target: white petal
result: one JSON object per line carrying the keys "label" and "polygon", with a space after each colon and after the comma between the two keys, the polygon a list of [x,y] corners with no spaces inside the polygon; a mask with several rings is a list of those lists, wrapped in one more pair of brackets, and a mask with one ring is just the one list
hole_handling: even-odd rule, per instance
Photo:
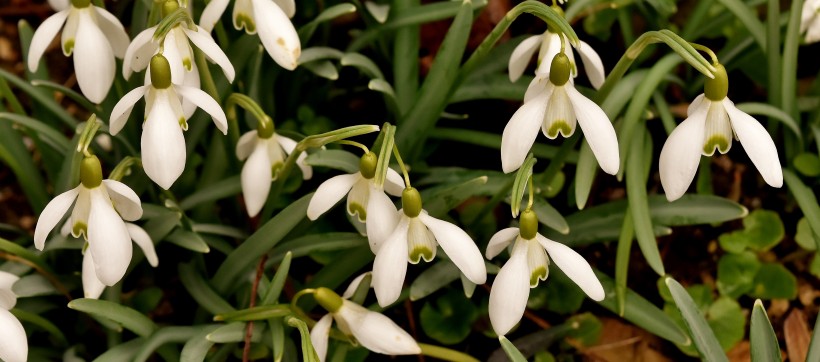
{"label": "white petal", "polygon": [[48,4],[56,11],[62,11],[68,9],[70,5],[70,1],[68,0],[48,0]]}
{"label": "white petal", "polygon": [[396,171],[388,167],[384,184],[384,190],[389,194],[395,196],[400,196],[405,188],[404,177]]}
{"label": "white petal", "polygon": [[382,23],[386,22],[389,15],[390,9],[390,4],[378,4],[372,1],[365,1],[364,6],[377,22]]}
{"label": "white petal", "polygon": [[95,265],[91,251],[87,251],[83,256],[82,271],[82,282],[84,298],[94,299],[98,299],[104,290],[105,286],[97,277],[95,269]]}
{"label": "white petal", "polygon": [[320,362],[324,362],[326,358],[331,322],[332,324],[332,318],[331,314],[326,314],[315,324],[310,332],[310,337],[312,345],[318,356]]}
{"label": "white petal", "polygon": [[60,43],[63,54],[67,57],[73,53],[77,32],[80,17],[78,13],[86,11],[88,9],[78,10],[75,8],[71,8],[62,31]]}
{"label": "white petal", "polygon": [[221,67],[229,82],[233,82],[235,75],[235,70],[227,56],[215,42],[207,30],[200,27],[195,31],[190,30],[185,27],[181,27],[190,41],[215,63]]}
{"label": "white petal", "polygon": [[350,299],[355,293],[362,281],[365,277],[373,274],[370,272],[364,272],[355,278],[351,282],[341,297],[345,299]]}
{"label": "white petal", "polygon": [[300,41],[293,25],[281,8],[270,0],[252,0],[256,29],[262,43],[265,48],[274,61],[285,69],[292,70],[296,68],[301,51]]}
{"label": "white petal", "polygon": [[[381,245],[376,255],[373,267],[373,274],[372,285],[375,291],[379,305],[383,307],[390,305],[397,300],[401,293],[406,273],[408,252],[408,244],[407,239],[409,223],[409,218],[403,216],[398,224],[389,236]],[[373,221],[372,216],[368,221],[368,225]]]}
{"label": "white petal", "polygon": [[605,80],[605,70],[601,58],[590,45],[582,41],[580,41],[577,49],[580,55],[587,75],[592,85],[595,89],[599,89],[603,84]]}
{"label": "white petal", "polygon": [[[14,283],[20,279],[17,275],[7,272],[0,270],[0,290],[11,290]],[[5,309],[12,309],[10,307]]]}
{"label": "white petal", "polygon": [[140,86],[126,93],[114,107],[111,114],[110,120],[109,131],[112,135],[116,135],[121,131],[128,119],[137,101],[144,97],[148,86]]}
{"label": "white petal", "polygon": [[602,301],[605,297],[605,293],[601,284],[587,261],[580,255],[569,247],[565,245],[548,239],[537,233],[536,239],[546,250],[553,262],[592,299],[596,301]]}
{"label": "white petal", "polygon": [[492,259],[503,251],[519,234],[519,228],[514,227],[510,227],[499,231],[493,235],[489,242],[487,246],[485,255],[487,259]]}
{"label": "white petal", "polygon": [[[541,97],[543,92],[548,91],[551,93],[554,88],[549,81],[548,75],[536,75],[533,80],[529,84],[524,96],[524,103],[526,103],[537,97]],[[544,102],[546,102],[550,95],[545,95]]]}
{"label": "white petal", "polygon": [[326,212],[345,196],[350,190],[354,183],[362,177],[358,173],[352,174],[339,175],[329,179],[320,185],[312,197],[307,209],[307,215],[310,220],[315,220],[321,215]]}
{"label": "white petal", "polygon": [[145,230],[135,224],[127,223],[125,224],[131,239],[143,252],[150,265],[155,268],[158,264],[158,257],[152,240]]}
{"label": "white petal", "polygon": [[[561,46],[560,37],[557,33],[553,33],[547,30],[543,35],[542,42],[538,56],[538,66],[536,69],[536,74],[539,75],[548,76],[550,72],[551,64],[556,55],[561,52]],[[565,53],[569,58],[572,54],[571,47],[565,46]]]}
{"label": "white petal", "polygon": [[530,275],[527,263],[527,247],[525,241],[515,243],[511,257],[501,269],[494,280],[490,294],[489,303],[489,314],[492,326],[497,335],[502,336],[508,333],[520,320],[524,313],[529,295],[530,284],[529,283]]}
{"label": "white petal", "polygon": [[113,51],[102,31],[98,28],[88,11],[79,11],[79,21],[74,49],[74,65],[77,81],[82,92],[92,103],[101,103],[105,98],[113,82],[116,68]]}
{"label": "white petal", "polygon": [[366,208],[367,221],[366,224],[368,238],[372,252],[376,255],[381,245],[393,231],[399,222],[399,218],[398,211],[393,203],[385,193],[377,187],[370,185],[369,198]]}
{"label": "white petal", "polygon": [[266,150],[266,145],[262,142],[258,142],[256,147],[247,160],[241,171],[241,181],[243,196],[249,216],[254,217],[260,212],[266,201],[270,190],[272,179],[272,174],[271,161]]}
{"label": "white petal", "polygon": [[8,311],[4,309],[0,309],[0,360],[8,362],[24,362],[27,360],[28,350],[27,338],[26,333],[22,325],[16,317]]}
{"label": "white petal", "polygon": [[389,355],[399,355],[418,354],[422,351],[416,342],[409,334],[387,317],[379,313],[367,310],[351,302],[345,301],[340,311],[342,313],[352,308],[362,308],[361,312],[362,316],[358,319],[358,323],[350,323],[349,325],[351,332],[358,342],[364,347],[374,352]]}
{"label": "white petal", "polygon": [[542,35],[537,35],[526,38],[513,50],[508,63],[509,78],[511,82],[516,82],[524,72],[529,62],[533,55],[538,49],[542,39]]}
{"label": "white petal", "polygon": [[123,60],[123,77],[127,80],[133,71],[141,71],[147,67],[151,58],[160,45],[156,43],[152,39],[156,29],[156,25],[141,32],[135,37],[126,50]]}
{"label": "white petal", "polygon": [[296,8],[295,1],[293,0],[273,0],[282,10],[287,16],[288,18],[292,18],[295,14]]}
{"label": "white petal", "polygon": [[[312,178],[312,167],[306,163],[307,153],[303,152],[297,157],[296,164],[300,169],[303,175],[303,179],[308,180]],[[291,154],[297,146],[297,142],[290,138],[275,134],[274,136],[276,140],[281,146],[287,154]]]}
{"label": "white petal", "polygon": [[124,222],[116,212],[108,200],[104,196],[99,188],[91,190],[91,208],[89,216],[88,233],[89,250],[93,255],[97,278],[106,286],[112,286],[121,280],[125,273],[132,257],[132,249],[130,237]]}
{"label": "white petal", "polygon": [[[201,85],[198,68],[195,62],[191,64],[191,70],[183,72],[182,85],[199,89],[201,89]],[[183,113],[186,120],[190,119],[193,114],[195,113],[197,106],[188,100],[183,98],[182,105]]]}
{"label": "white petal", "polygon": [[12,290],[12,286],[19,280],[18,276],[4,271],[0,271],[0,309],[11,310],[16,304],[17,298]]}
{"label": "white petal", "polygon": [[516,170],[521,166],[530,150],[538,133],[540,127],[544,120],[550,89],[539,96],[523,104],[515,113],[507,124],[502,134],[501,155],[502,168],[505,173],[509,173]]}
{"label": "white petal", "polygon": [[725,97],[723,104],[729,115],[732,127],[737,137],[747,154],[766,182],[773,187],[781,187],[783,183],[782,169],[778,157],[777,149],[771,137],[765,128],[756,120],[748,114],[737,109],[729,99]]}
{"label": "white petal", "polygon": [[79,186],[57,196],[51,201],[46,206],[40,215],[35,230],[34,238],[35,246],[38,250],[43,250],[46,239],[48,235],[51,231],[63,217],[74,202],[79,192]]}
{"label": "white petal", "polygon": [[115,209],[125,221],[133,221],[139,219],[142,215],[143,211],[141,206],[141,202],[137,194],[128,186],[118,181],[107,179],[102,181],[103,182],[113,205]]}
{"label": "white petal", "polygon": [[[366,222],[367,206],[369,201],[370,189],[373,184],[372,179],[368,180],[362,177],[354,183],[348,195],[346,202],[346,210],[351,219],[358,223],[359,223],[366,227],[365,222]],[[358,171],[357,174],[361,175]]]}
{"label": "white petal", "polygon": [[94,6],[94,9],[99,17],[97,18],[98,22],[97,23],[100,29],[107,37],[114,54],[118,58],[123,58],[128,47],[129,47],[130,39],[123,26],[120,22],[118,18],[103,8]]}
{"label": "white petal", "polygon": [[184,170],[186,157],[186,148],[184,136],[177,117],[169,102],[178,102],[178,98],[171,100],[167,92],[158,94],[144,124],[141,140],[142,161],[145,173],[156,183],[164,189],[168,190]]}
{"label": "white petal", "polygon": [[696,97],[690,104],[687,108],[687,117],[690,117],[694,111],[696,111],[701,105],[705,97],[705,93],[702,93]]}
{"label": "white petal", "polygon": [[228,126],[226,117],[219,103],[202,90],[196,88],[179,85],[175,85],[174,88],[180,96],[189,101],[190,101],[209,114],[218,128],[223,134],[227,134],[227,130]]}
{"label": "white petal", "polygon": [[668,200],[673,201],[679,198],[686,192],[694,177],[701,157],[703,142],[702,142],[705,126],[706,116],[711,102],[702,102],[700,107],[690,116],[678,125],[668,137],[661,151],[659,159],[659,172],[662,185]]}
{"label": "white petal", "polygon": [[[168,32],[165,38],[163,55],[170,65],[171,77],[172,84],[182,84],[187,70],[186,64],[193,64],[193,60],[188,59],[187,63],[182,59],[186,57],[190,58],[190,47],[187,43],[187,38],[184,33],[178,32],[173,30]],[[151,70],[149,65],[148,73],[147,71],[146,74],[149,78]],[[183,45],[180,47],[180,42]]]}
{"label": "white petal", "polygon": [[255,148],[258,139],[258,135],[257,131],[253,130],[245,133],[239,139],[237,143],[236,152],[237,157],[239,160],[243,160],[247,158]]}
{"label": "white petal", "polygon": [[602,169],[609,174],[613,175],[617,173],[620,165],[618,143],[615,131],[610,120],[601,108],[595,103],[582,95],[571,85],[567,85],[565,88],[572,104],[585,138]]}
{"label": "white petal", "polygon": [[203,10],[200,18],[199,25],[203,28],[208,32],[212,31],[217,21],[219,21],[222,15],[226,9],[229,3],[229,0],[211,0],[206,6]]}
{"label": "white petal", "polygon": [[485,284],[487,275],[483,258],[477,246],[470,236],[462,229],[448,222],[434,218],[423,212],[418,216],[434,235],[438,243],[450,259],[471,282],[478,284]]}
{"label": "white petal", "polygon": [[41,58],[45,51],[62,27],[65,22],[69,12],[67,9],[56,13],[48,18],[38,27],[33,36],[30,44],[27,62],[29,70],[33,72],[37,70]]}

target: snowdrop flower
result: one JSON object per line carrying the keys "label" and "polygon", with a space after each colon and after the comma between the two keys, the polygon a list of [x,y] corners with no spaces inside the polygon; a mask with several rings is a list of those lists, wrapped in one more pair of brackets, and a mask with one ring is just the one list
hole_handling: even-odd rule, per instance
{"label": "snowdrop flower", "polygon": [[[232,82],[235,76],[235,70],[228,58],[211,37],[210,32],[198,27],[192,30],[183,24],[178,24],[169,31],[162,42],[163,54],[168,60],[171,67],[171,77],[172,83],[196,88],[200,88],[200,79],[198,69],[194,60],[194,55],[191,44],[202,51],[208,58],[221,67],[228,81]],[[154,26],[145,30],[137,35],[125,53],[123,68],[123,78],[128,79],[133,71],[141,71],[147,67],[150,60],[159,50],[161,44],[152,40],[158,26]],[[195,112],[196,104],[184,99],[182,103],[186,120]],[[171,0],[163,4],[163,15],[166,16],[180,7],[176,0]],[[150,74],[146,74],[146,84],[150,83]]]}
{"label": "snowdrop flower", "polygon": [[[236,154],[239,160],[247,160],[241,172],[241,184],[243,192],[243,196],[249,216],[254,217],[260,212],[269,194],[271,182],[277,180],[279,172],[284,165],[285,157],[295,150],[297,143],[293,139],[276,134],[274,130],[273,122],[267,118],[259,121],[258,130],[248,132],[241,136],[237,143]],[[305,162],[307,154],[303,152],[297,157],[296,164],[301,169],[303,177],[306,181],[312,177],[312,167]]]}
{"label": "snowdrop flower", "polygon": [[803,4],[801,19],[800,32],[801,34],[805,33],[805,43],[812,43],[820,41],[820,15],[820,0],[806,0]]}
{"label": "snowdrop flower", "polygon": [[[520,43],[514,50],[509,60],[508,67],[510,82],[516,82],[524,72],[533,54],[538,50],[536,75],[543,77],[549,77],[550,69],[550,63],[543,60],[550,60],[560,53],[562,48],[561,43],[563,39],[565,49],[569,49],[566,53],[571,65],[571,73],[573,78],[577,77],[577,65],[571,45],[568,39],[548,30],[542,34],[529,37]],[[599,89],[603,85],[605,78],[603,63],[600,57],[591,46],[583,41],[579,41],[579,45],[576,49],[581,57],[588,78],[595,89]]]}
{"label": "snowdrop flower", "polygon": [[219,104],[208,94],[197,88],[172,83],[171,67],[168,61],[161,53],[152,57],[149,68],[151,75],[151,84],[138,87],[128,93],[115,105],[111,115],[110,133],[114,136],[122,130],[136,102],[144,97],[146,102],[145,117],[141,139],[142,164],[146,174],[161,187],[167,190],[183,172],[186,159],[186,147],[183,132],[188,127],[180,99],[188,100],[209,114],[218,128],[223,134],[227,134],[227,119]]}
{"label": "snowdrop flower", "polygon": [[[307,209],[307,215],[310,220],[315,220],[331,208],[347,194],[347,211],[350,216],[357,216],[359,222],[366,223],[367,210],[369,203],[371,188],[375,188],[374,179],[378,157],[372,152],[368,152],[360,158],[359,172],[352,174],[339,175],[331,178],[320,185],[311,199]],[[384,191],[393,196],[400,196],[405,186],[402,178],[395,170],[388,168],[384,186]]]}
{"label": "snowdrop flower", "polygon": [[[257,33],[265,49],[277,64],[288,70],[296,69],[301,52],[301,44],[295,29],[289,18],[294,16],[296,7],[294,0],[235,0],[233,12],[233,24],[236,30],[245,29],[246,33],[251,34]],[[205,7],[200,18],[200,26],[210,32],[225,11],[230,0],[213,0]]]}
{"label": "snowdrop flower", "polygon": [[116,68],[115,57],[122,58],[129,44],[129,38],[122,25],[116,17],[104,9],[90,4],[90,0],[72,0],[69,7],[62,1],[53,1],[53,6],[60,10],[42,23],[33,36],[28,56],[28,69],[36,72],[41,58],[51,41],[65,24],[62,34],[61,44],[64,55],[69,56],[73,54],[76,77],[81,91],[92,102],[99,103],[104,100],[113,82]]}
{"label": "snowdrop flower", "polygon": [[[105,287],[98,277],[95,271],[95,263],[91,252],[85,252],[83,257],[82,272],[82,283],[85,298],[98,299]],[[152,240],[145,230],[135,224],[129,223],[125,223],[127,231],[131,240],[141,248],[151,266],[155,268],[158,264],[158,258]]]}
{"label": "snowdrop flower", "polygon": [[16,305],[16,296],[12,290],[12,286],[20,277],[0,270],[0,360],[8,362],[24,362],[27,360],[28,348],[26,333],[20,321],[9,311]]}
{"label": "snowdrop flower", "polygon": [[68,218],[71,234],[75,237],[83,236],[88,242],[89,247],[87,253],[93,256],[94,271],[98,280],[107,286],[113,285],[122,279],[130,262],[132,254],[131,237],[125,222],[139,219],[143,215],[139,198],[127,185],[115,180],[103,180],[101,166],[96,156],[84,157],[80,169],[80,185],[55,197],[46,207],[40,216],[36,226],[34,238],[35,246],[38,250],[43,250],[47,236],[74,204],[73,210]]}
{"label": "snowdrop flower", "polygon": [[728,79],[724,66],[715,63],[714,79],[706,79],[704,93],[698,96],[690,105],[687,112],[688,117],[671,133],[664,145],[660,155],[659,166],[661,182],[668,200],[673,201],[679,198],[685,193],[693,179],[702,155],[711,156],[717,150],[724,155],[731,148],[733,136],[742,144],[745,151],[763,178],[770,186],[780,188],[783,182],[782,169],[778,158],[777,149],[771,137],[763,126],[751,116],[735,107],[734,103],[727,98],[728,86]]}
{"label": "snowdrop flower", "polygon": [[347,299],[351,297],[362,278],[358,277],[348,288],[342,297],[331,290],[323,287],[317,289],[314,295],[318,303],[329,312],[320,319],[314,326],[310,334],[311,341],[320,361],[324,362],[326,357],[331,323],[335,319],[338,327],[345,335],[353,337],[362,346],[374,352],[389,355],[404,355],[421,353],[421,349],[411,336],[383,314],[371,311]]}
{"label": "snowdrop flower", "polygon": [[524,103],[515,113],[503,131],[501,150],[502,169],[506,173],[513,172],[522,165],[536,137],[539,126],[547,138],[554,139],[560,134],[565,137],[571,136],[575,131],[577,119],[592,150],[602,169],[609,174],[617,173],[619,166],[619,155],[616,134],[610,121],[602,109],[575,89],[573,83],[569,82],[571,65],[568,57],[563,53],[559,53],[552,61],[549,77],[536,77],[531,84],[525,96]]}
{"label": "snowdrop flower", "polygon": [[[388,197],[383,193],[372,194],[368,207],[367,233],[371,248],[376,255],[373,270],[373,284],[379,304],[384,307],[396,301],[400,295],[407,268],[406,261],[417,265],[423,258],[427,263],[434,259],[439,244],[450,259],[470,281],[476,284],[484,284],[486,280],[486,268],[480,252],[475,243],[466,232],[451,223],[431,217],[422,208],[421,196],[415,188],[409,187],[402,192],[403,209],[398,211]],[[373,204],[378,205],[378,214],[370,211]]]}
{"label": "snowdrop flower", "polygon": [[538,233],[538,221],[534,211],[528,209],[521,213],[520,228],[511,227],[498,232],[491,238],[486,251],[486,257],[491,260],[513,242],[511,257],[500,270],[492,286],[489,303],[489,313],[492,326],[498,336],[506,335],[522,318],[527,304],[530,288],[536,287],[540,281],[547,280],[550,256],[557,266],[593,300],[600,301],[605,298],[604,290],[589,264],[581,256],[566,245],[550,240]]}

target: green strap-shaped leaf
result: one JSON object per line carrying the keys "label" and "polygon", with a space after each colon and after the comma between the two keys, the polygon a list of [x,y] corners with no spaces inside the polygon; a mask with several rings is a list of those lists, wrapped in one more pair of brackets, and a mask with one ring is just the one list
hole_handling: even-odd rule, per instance
{"label": "green strap-shaped leaf", "polygon": [[134,362],[143,362],[147,360],[155,350],[164,344],[169,343],[181,343],[187,341],[201,333],[202,327],[198,326],[187,326],[183,327],[179,326],[170,326],[161,328],[148,337],[142,347],[133,359]]}
{"label": "green strap-shaped leaf", "polygon": [[308,155],[305,161],[308,165],[326,167],[337,169],[350,173],[355,173],[359,171],[359,166],[360,158],[354,154],[350,152],[342,150],[324,149]]}
{"label": "green strap-shaped leaf", "polygon": [[203,362],[209,351],[214,344],[214,342],[209,341],[206,337],[220,326],[216,325],[208,325],[199,327],[199,331],[187,341],[183,347],[180,358],[180,362]]}
{"label": "green strap-shaped leaf", "polygon": [[704,360],[709,362],[724,361],[728,362],[726,355],[720,345],[714,333],[703,316],[692,298],[684,288],[676,281],[670,277],[666,277],[666,283],[675,302],[676,307],[681,313],[686,325],[701,356]]}
{"label": "green strap-shaped leaf", "polygon": [[269,305],[277,302],[281,293],[288,275],[293,255],[289,250],[283,258],[273,277],[267,290],[262,297],[260,305]]}
{"label": "green strap-shaped leaf", "polygon": [[266,305],[220,314],[214,317],[214,321],[239,322],[254,321],[270,319],[270,318],[283,317],[292,314],[289,305],[285,304],[277,304],[275,305]]}
{"label": "green strap-shaped leaf", "polygon": [[629,159],[626,167],[627,178],[626,182],[629,207],[633,222],[635,234],[640,249],[652,269],[660,275],[664,275],[665,271],[658,248],[653,228],[646,191],[646,179],[644,155],[651,154],[651,145],[647,151],[645,145],[651,142],[644,128],[640,127],[634,135],[633,144],[629,149]]}
{"label": "green strap-shaped leaf", "polygon": [[799,206],[803,212],[805,217],[809,224],[815,235],[820,235],[820,206],[813,191],[802,182],[799,177],[794,174],[791,170],[783,170],[784,180]]}
{"label": "green strap-shaped leaf", "polygon": [[143,314],[131,308],[109,301],[84,298],[79,299],[75,299],[68,303],[68,307],[72,309],[96,316],[106,318],[115,322],[130,330],[141,337],[148,337],[158,328],[156,324]]}
{"label": "green strap-shaped leaf", "polygon": [[520,351],[516,348],[514,344],[505,337],[499,337],[499,341],[502,347],[509,359],[513,362],[526,362],[527,360]]}
{"label": "green strap-shaped leaf", "polygon": [[189,263],[180,263],[178,270],[181,281],[184,287],[197,303],[201,307],[213,314],[220,314],[235,311],[235,308],[212,289],[208,283],[197,270],[193,262]]}
{"label": "green strap-shaped leaf", "polygon": [[511,203],[510,201],[512,216],[517,217],[520,211],[522,204],[522,198],[527,190],[527,186],[533,174],[533,166],[537,161],[531,152],[527,157],[522,165],[517,172],[511,191]]}
{"label": "green strap-shaped leaf", "polygon": [[752,311],[750,333],[751,357],[752,362],[781,361],[781,355],[777,337],[766,313],[761,300],[757,298]]}
{"label": "green strap-shaped leaf", "polygon": [[294,317],[285,318],[289,326],[295,327],[299,330],[301,338],[302,356],[302,360],[306,362],[318,362],[318,356],[315,351],[312,344],[310,337],[310,333],[308,327],[306,323],[300,319]]}

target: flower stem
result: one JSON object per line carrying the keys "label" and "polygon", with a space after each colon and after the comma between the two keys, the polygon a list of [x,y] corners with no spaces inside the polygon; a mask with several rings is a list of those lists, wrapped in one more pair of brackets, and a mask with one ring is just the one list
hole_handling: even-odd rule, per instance
{"label": "flower stem", "polygon": [[694,48],[698,50],[702,51],[708,54],[712,60],[712,64],[715,65],[719,64],[718,58],[717,57],[715,53],[709,48],[705,46],[695,43],[690,42],[689,44]]}
{"label": "flower stem", "polygon": [[400,155],[397,145],[394,142],[393,147],[393,153],[395,156],[403,175],[405,182],[405,186],[408,188],[412,187],[411,186],[409,175],[407,171],[406,167]]}
{"label": "flower stem", "polygon": [[347,140],[340,140],[335,143],[341,144],[354,146],[359,148],[366,154],[370,152],[368,148],[364,145],[358,142]]}

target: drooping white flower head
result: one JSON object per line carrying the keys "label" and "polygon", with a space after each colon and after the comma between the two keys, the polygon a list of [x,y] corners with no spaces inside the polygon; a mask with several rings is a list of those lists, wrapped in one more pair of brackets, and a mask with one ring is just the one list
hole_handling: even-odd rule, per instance
{"label": "drooping white flower head", "polygon": [[706,79],[705,92],[696,98],[690,105],[687,112],[688,116],[670,135],[664,145],[660,155],[659,166],[661,182],[668,200],[673,201],[681,197],[686,191],[694,178],[702,155],[711,156],[717,150],[724,155],[731,147],[733,138],[737,139],[767,184],[773,187],[781,187],[783,182],[782,170],[774,142],[764,127],[751,116],[737,108],[727,96],[728,80],[725,69],[722,65],[716,64],[715,79]]}
{"label": "drooping white flower head", "polygon": [[41,58],[51,41],[61,29],[63,29],[61,42],[64,55],[69,56],[73,53],[75,74],[81,91],[91,102],[98,103],[103,101],[113,83],[116,68],[115,57],[122,58],[129,44],[129,38],[122,25],[116,17],[104,9],[90,4],[90,0],[72,0],[68,7],[67,1],[51,1],[52,6],[59,11],[45,20],[35,32],[30,47],[27,61],[29,70],[36,71]]}
{"label": "drooping white flower head", "polygon": [[800,32],[801,34],[805,33],[805,43],[812,43],[820,41],[820,15],[820,0],[806,0],[803,4],[801,17]]}
{"label": "drooping white flower head", "polygon": [[[106,286],[97,276],[95,269],[95,262],[91,252],[87,252],[83,255],[82,274],[82,283],[85,298],[98,299]],[[126,228],[131,240],[141,249],[152,267],[158,266],[158,258],[152,240],[145,230],[135,224],[129,223],[125,223]]]}
{"label": "drooping white flower head", "polygon": [[365,274],[355,279],[341,297],[331,290],[326,288],[318,288],[315,295],[319,304],[329,312],[316,323],[310,333],[311,341],[320,361],[324,362],[326,358],[331,323],[335,319],[338,329],[347,336],[352,336],[362,346],[374,352],[387,355],[405,355],[421,353],[421,349],[411,336],[383,314],[371,311],[355,303],[348,300],[354,293]]}
{"label": "drooping white flower head", "polygon": [[163,55],[159,54],[152,57],[149,67],[151,74],[151,84],[138,87],[128,93],[115,105],[110,118],[110,131],[113,136],[122,130],[136,102],[144,96],[146,104],[141,144],[142,165],[147,175],[162,188],[169,189],[183,171],[186,159],[186,149],[183,131],[188,127],[180,98],[189,101],[209,114],[218,128],[223,134],[227,134],[227,119],[220,105],[208,94],[197,88],[171,83],[171,69],[168,61]]}
{"label": "drooping white flower head", "polygon": [[94,155],[84,159],[80,169],[80,185],[55,197],[46,207],[41,214],[36,225],[34,238],[35,246],[38,250],[43,250],[47,236],[73,205],[73,210],[68,219],[71,234],[75,237],[83,236],[88,242],[89,247],[87,253],[93,255],[94,271],[98,280],[107,286],[113,285],[122,279],[131,260],[132,254],[131,237],[125,222],[139,219],[142,215],[140,200],[134,191],[121,182],[108,179],[103,181],[100,162]]}
{"label": "drooping white flower head", "polygon": [[[338,175],[327,180],[320,185],[311,199],[307,209],[307,215],[310,220],[315,220],[331,208],[346,195],[348,196],[346,208],[349,215],[357,217],[359,222],[366,223],[367,213],[370,197],[371,187],[375,188],[374,179],[377,161],[376,154],[369,152],[360,159],[360,171],[353,174]],[[388,168],[384,186],[384,191],[393,196],[400,196],[405,187],[404,180],[395,170]]]}
{"label": "drooping white flower head", "polygon": [[525,210],[521,215],[521,229],[513,227],[501,230],[492,237],[487,247],[486,258],[492,259],[512,243],[511,256],[497,275],[491,289],[489,303],[489,313],[492,326],[497,335],[502,336],[507,334],[521,319],[525,311],[530,289],[536,287],[540,281],[548,279],[549,258],[594,301],[601,301],[606,297],[603,288],[587,261],[575,251],[563,244],[550,240],[538,233],[538,220],[533,211]]}
{"label": "drooping white flower head", "polygon": [[[247,159],[241,172],[241,184],[245,203],[249,216],[254,217],[261,211],[268,197],[272,181],[276,181],[279,172],[284,165],[286,155],[292,154],[298,143],[290,138],[274,133],[273,123],[269,119],[259,120],[259,126],[257,130],[248,132],[241,136],[237,143],[236,154],[239,160]],[[312,178],[312,167],[305,162],[307,154],[303,152],[297,157],[296,164],[301,170],[304,180]]]}
{"label": "drooping white flower head", "polygon": [[[301,54],[301,44],[295,29],[289,18],[294,16],[296,7],[294,0],[235,0],[232,19],[234,26],[238,31],[244,28],[248,34],[258,34],[263,46],[274,61],[285,69],[292,70],[296,68]],[[225,11],[230,0],[213,0],[205,7],[200,18],[200,26],[210,32]]]}
{"label": "drooping white flower head", "polygon": [[24,362],[27,360],[28,350],[27,338],[25,330],[20,322],[10,311],[16,305],[16,296],[12,290],[12,286],[20,277],[4,271],[0,271],[0,360],[8,362]]}
{"label": "drooping white flower head", "polygon": [[[515,48],[509,60],[508,67],[510,82],[516,82],[524,72],[533,55],[538,50],[536,75],[545,78],[549,77],[552,59],[561,52],[561,41],[562,37],[558,34],[547,30],[543,34],[528,37]],[[601,58],[589,44],[579,40],[579,45],[576,49],[581,57],[587,75],[593,87],[598,90],[603,84],[605,79],[605,72]],[[570,61],[572,78],[578,75],[573,49],[568,39],[563,37],[566,54]]]}
{"label": "drooping white flower head", "polygon": [[501,149],[502,170],[506,173],[514,172],[522,165],[537,135],[539,126],[547,138],[554,139],[560,134],[565,137],[570,137],[575,131],[577,121],[580,125],[585,137],[602,169],[610,175],[618,172],[620,161],[616,133],[608,117],[598,105],[578,92],[570,80],[570,65],[568,57],[561,52],[552,60],[552,71],[548,77],[536,77],[530,85],[525,96],[524,103],[514,114],[503,131]]}
{"label": "drooping white flower head", "polygon": [[467,233],[455,225],[430,216],[422,209],[421,196],[415,188],[409,187],[402,192],[403,209],[398,212],[389,197],[372,189],[368,209],[367,233],[372,251],[376,254],[373,270],[373,286],[380,306],[386,306],[396,301],[400,295],[406,274],[407,266],[406,262],[416,264],[423,259],[427,262],[433,261],[439,244],[451,260],[472,283],[481,284],[486,283],[486,268],[480,252],[475,243]]}

